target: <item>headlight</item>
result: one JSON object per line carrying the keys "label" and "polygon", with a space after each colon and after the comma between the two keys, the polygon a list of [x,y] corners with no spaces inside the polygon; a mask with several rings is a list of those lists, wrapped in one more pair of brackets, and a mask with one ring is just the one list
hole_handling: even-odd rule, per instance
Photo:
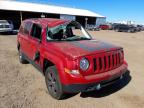
{"label": "headlight", "polygon": [[86,71],[89,67],[89,62],[86,58],[82,58],[80,61],[80,69],[83,69],[81,70]]}

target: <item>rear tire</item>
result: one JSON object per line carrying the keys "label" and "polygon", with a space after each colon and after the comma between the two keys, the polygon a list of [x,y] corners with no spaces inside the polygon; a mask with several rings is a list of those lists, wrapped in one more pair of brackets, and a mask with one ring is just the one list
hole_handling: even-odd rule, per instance
{"label": "rear tire", "polygon": [[29,63],[28,62],[23,56],[23,55],[20,48],[19,50],[19,59],[20,63],[25,64]]}
{"label": "rear tire", "polygon": [[65,97],[65,93],[63,92],[61,83],[58,75],[58,70],[57,72],[56,66],[51,66],[46,69],[45,78],[46,85],[49,93],[53,98],[59,100],[64,98]]}

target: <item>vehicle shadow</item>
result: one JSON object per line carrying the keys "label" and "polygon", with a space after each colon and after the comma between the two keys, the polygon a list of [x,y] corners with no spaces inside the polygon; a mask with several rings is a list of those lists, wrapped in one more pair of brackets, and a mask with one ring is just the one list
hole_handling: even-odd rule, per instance
{"label": "vehicle shadow", "polygon": [[78,94],[80,93],[67,93],[69,94],[65,94],[65,97],[61,99],[64,100],[65,100],[73,97],[77,95]]}
{"label": "vehicle shadow", "polygon": [[130,71],[128,70],[124,76],[123,79],[120,80],[113,84],[103,88],[101,90],[97,91],[98,90],[87,92],[82,92],[80,95],[80,97],[84,98],[89,97],[98,98],[105,97],[114,93],[122,89],[123,88],[131,81],[132,77],[130,75]]}
{"label": "vehicle shadow", "polygon": [[0,35],[5,35],[6,36],[13,35],[17,35],[18,31],[15,30],[11,32],[6,32],[0,33]]}

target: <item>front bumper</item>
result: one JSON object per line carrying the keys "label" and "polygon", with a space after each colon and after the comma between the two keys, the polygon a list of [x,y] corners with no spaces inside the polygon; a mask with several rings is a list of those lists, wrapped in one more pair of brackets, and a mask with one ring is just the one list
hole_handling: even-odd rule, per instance
{"label": "front bumper", "polygon": [[122,77],[127,71],[127,64],[124,63],[124,64],[117,68],[113,70],[98,74],[91,75],[79,77],[72,77],[74,76],[68,77],[68,76],[66,77],[70,80],[67,81],[67,84],[63,84],[63,90],[64,92],[73,93],[84,91],[90,91],[96,89],[98,90],[99,89],[112,83],[113,83],[118,80],[122,78]]}
{"label": "front bumper", "polygon": [[106,80],[101,82],[94,83],[84,84],[75,84],[67,85],[63,85],[63,91],[66,93],[75,93],[82,92],[86,92],[94,90],[100,90],[102,88],[117,82],[117,81],[121,80],[124,76],[125,75],[121,75],[121,76],[110,80]]}

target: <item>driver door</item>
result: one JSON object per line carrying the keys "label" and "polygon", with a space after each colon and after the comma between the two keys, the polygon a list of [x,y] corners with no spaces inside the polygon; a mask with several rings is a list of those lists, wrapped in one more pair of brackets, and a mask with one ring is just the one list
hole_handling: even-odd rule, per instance
{"label": "driver door", "polygon": [[42,26],[39,24],[34,23],[31,30],[30,36],[31,40],[30,38],[31,41],[30,44],[30,48],[29,52],[30,50],[29,56],[32,61],[35,61],[33,62],[40,66],[40,50],[42,35],[41,37],[42,30]]}

